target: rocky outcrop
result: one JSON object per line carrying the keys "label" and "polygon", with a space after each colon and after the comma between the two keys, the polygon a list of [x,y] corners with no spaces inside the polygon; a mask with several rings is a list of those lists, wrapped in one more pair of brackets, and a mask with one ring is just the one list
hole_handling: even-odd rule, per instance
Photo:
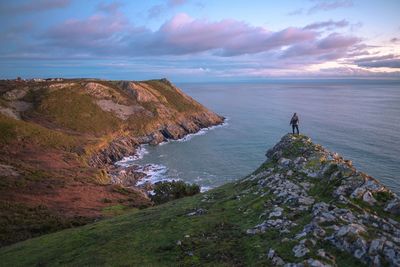
{"label": "rocky outcrop", "polygon": [[[273,247],[269,248],[268,256],[274,265],[295,266],[336,266],[335,257],[321,248],[331,246],[350,255],[365,264],[372,266],[400,266],[400,224],[394,215],[399,213],[400,199],[392,192],[378,181],[364,173],[357,171],[349,160],[343,159],[339,154],[328,151],[321,146],[313,143],[307,136],[288,134],[282,138],[280,142],[267,152],[268,161],[264,165],[260,172],[249,177],[241,182],[252,181],[256,182],[260,194],[270,195],[269,202],[265,204],[268,208],[261,217],[265,217],[264,221],[247,230],[247,234],[255,235],[273,230],[277,230],[281,233],[289,234],[288,242],[294,243],[292,250],[293,256],[300,260],[296,262],[284,262],[281,256],[277,254]],[[300,215],[309,217],[300,224],[292,219]]]}
{"label": "rocky outcrop", "polygon": [[[170,139],[175,140],[180,139],[189,134],[195,133],[202,129],[223,123],[224,118],[207,109],[203,106],[174,86],[166,79],[152,81],[155,83],[123,81],[117,83],[117,86],[136,102],[128,106],[119,104],[111,99],[110,87],[105,86],[94,82],[88,83],[84,86],[86,92],[94,96],[98,99],[96,102],[103,110],[113,112],[121,119],[126,120],[133,116],[146,117],[151,118],[151,122],[143,126],[147,129],[145,134],[140,135],[133,133],[129,133],[122,137],[115,138],[108,146],[92,156],[88,163],[93,166],[103,166],[119,160],[126,156],[132,155],[139,144],[150,144],[155,145]],[[190,106],[184,110],[180,110],[181,104]]]}
{"label": "rocky outcrop", "polygon": [[111,165],[117,161],[121,160],[122,158],[126,156],[135,154],[136,150],[138,146],[138,141],[135,137],[123,136],[124,137],[119,137],[115,139],[110,143],[103,149],[93,155],[89,160],[89,165],[99,167],[104,167],[108,165]]}

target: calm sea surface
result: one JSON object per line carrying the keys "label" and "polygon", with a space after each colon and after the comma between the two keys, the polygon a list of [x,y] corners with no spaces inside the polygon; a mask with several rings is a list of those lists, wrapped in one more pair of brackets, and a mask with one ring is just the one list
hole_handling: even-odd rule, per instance
{"label": "calm sea surface", "polygon": [[147,165],[148,180],[179,179],[200,184],[204,189],[211,188],[242,177],[254,171],[265,159],[265,151],[279,141],[282,136],[290,131],[289,121],[294,111],[300,116],[300,131],[330,150],[335,151],[352,160],[354,165],[360,170],[366,172],[379,180],[396,192],[400,194],[400,81],[357,81],[353,80],[327,81],[303,81],[279,81],[259,83],[187,83],[178,85],[182,90],[212,110],[228,118],[227,124],[198,135],[189,137],[187,141],[171,142],[153,147],[145,145],[141,159],[135,160],[134,164]]}

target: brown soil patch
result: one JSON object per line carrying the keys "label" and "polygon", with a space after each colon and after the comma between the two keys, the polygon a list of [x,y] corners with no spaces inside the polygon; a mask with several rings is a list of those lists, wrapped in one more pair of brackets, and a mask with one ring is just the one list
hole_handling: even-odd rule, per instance
{"label": "brown soil patch", "polygon": [[5,193],[0,199],[24,204],[32,207],[40,205],[45,206],[56,213],[64,217],[73,217],[80,216],[93,218],[102,216],[102,210],[106,207],[116,205],[123,203],[135,207],[146,206],[150,205],[150,200],[142,193],[138,191],[129,195],[125,195],[115,191],[113,185],[100,185],[80,183],[73,183],[62,188],[58,188],[54,190],[35,190],[35,194],[27,194],[14,192],[10,194]]}

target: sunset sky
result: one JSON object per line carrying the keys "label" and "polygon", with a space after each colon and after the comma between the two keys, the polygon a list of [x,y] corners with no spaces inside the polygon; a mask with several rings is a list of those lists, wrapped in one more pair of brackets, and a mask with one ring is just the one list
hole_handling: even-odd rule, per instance
{"label": "sunset sky", "polygon": [[120,1],[36,0],[32,1],[1,1],[0,6],[0,78],[65,77],[93,77],[109,79],[129,79],[134,80],[167,77],[174,81],[208,81],[251,80],[277,78],[335,78],[339,77],[390,78],[400,78],[400,0],[329,0],[284,0],[276,1],[254,0],[209,0]]}

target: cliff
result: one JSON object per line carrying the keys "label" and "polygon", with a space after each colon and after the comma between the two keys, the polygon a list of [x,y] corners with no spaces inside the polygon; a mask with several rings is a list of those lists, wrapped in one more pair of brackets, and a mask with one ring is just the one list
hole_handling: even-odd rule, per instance
{"label": "cliff", "polygon": [[[112,164],[125,156],[132,155],[141,143],[157,144],[168,139],[177,139],[206,127],[223,123],[223,118],[207,109],[165,79],[145,81],[105,81],[93,79],[72,79],[68,80],[13,81],[0,79],[0,206],[1,210],[0,223],[0,246],[42,234],[78,225],[109,216],[109,209],[113,207],[123,210],[127,207],[135,208],[153,205],[142,189],[133,187],[127,188],[114,184],[112,179],[120,174]],[[141,178],[134,171],[117,180]]]}
{"label": "cliff", "polygon": [[267,154],[268,160],[252,174],[240,180],[192,197],[182,199],[85,226],[56,233],[29,240],[0,249],[0,257],[6,266],[60,265],[71,266],[83,265],[114,266],[277,266],[400,266],[400,225],[399,221],[400,199],[375,179],[355,169],[351,162],[311,141],[308,137],[300,135],[285,135]]}

